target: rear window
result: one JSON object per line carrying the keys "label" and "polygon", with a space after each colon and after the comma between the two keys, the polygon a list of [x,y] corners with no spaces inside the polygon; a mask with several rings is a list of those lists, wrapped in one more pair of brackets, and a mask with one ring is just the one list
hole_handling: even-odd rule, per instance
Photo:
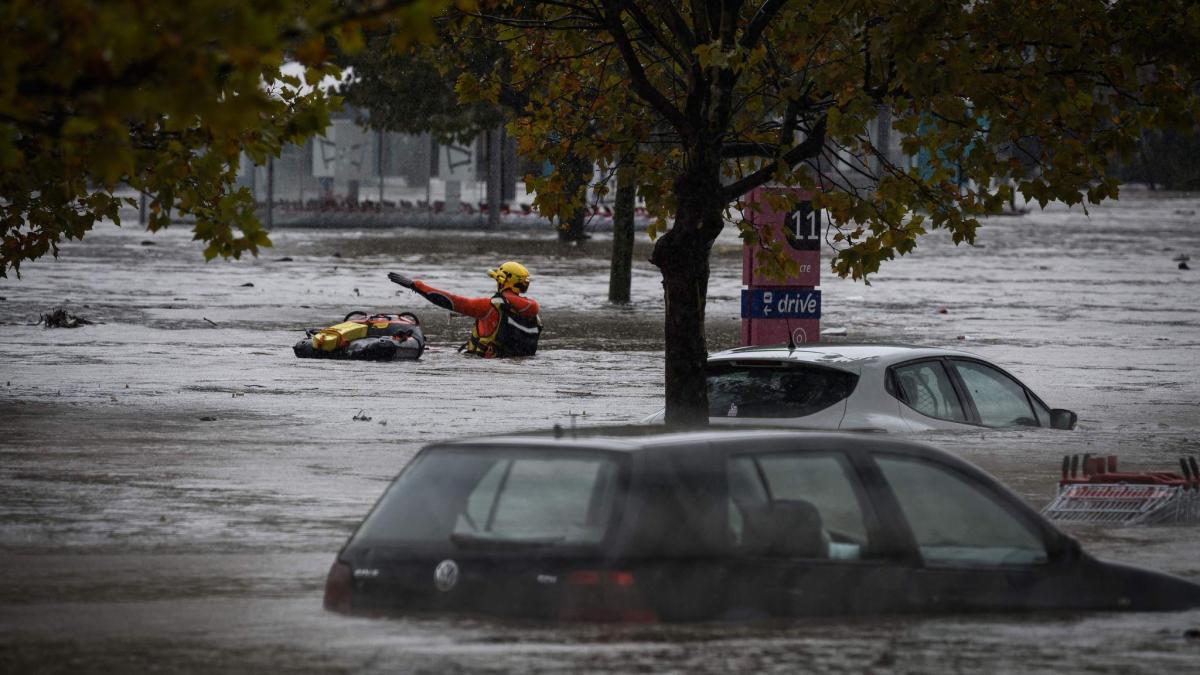
{"label": "rear window", "polygon": [[622,470],[621,457],[612,453],[593,452],[529,450],[502,448],[457,448],[436,450],[423,454],[396,479],[355,535],[355,542],[440,544],[450,542],[462,548],[483,547],[577,545],[598,544],[604,539],[610,524],[620,488]]}
{"label": "rear window", "polygon": [[843,371],[816,366],[778,363],[729,362],[725,363],[710,363],[707,368],[707,385],[710,417],[786,418],[806,416],[820,411],[847,398],[855,387],[857,376]]}

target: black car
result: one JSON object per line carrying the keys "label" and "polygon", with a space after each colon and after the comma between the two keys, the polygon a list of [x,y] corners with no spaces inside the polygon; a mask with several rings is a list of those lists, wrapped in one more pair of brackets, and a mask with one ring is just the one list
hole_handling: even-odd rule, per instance
{"label": "black car", "polygon": [[1006,488],[972,465],[928,446],[875,435],[733,430],[645,435],[506,436],[426,446],[398,476],[338,555],[326,582],[325,608],[348,613],[455,611],[565,619],[643,621],[988,610],[1077,609],[1174,610],[1200,606],[1200,586],[1175,576],[1095,560]]}

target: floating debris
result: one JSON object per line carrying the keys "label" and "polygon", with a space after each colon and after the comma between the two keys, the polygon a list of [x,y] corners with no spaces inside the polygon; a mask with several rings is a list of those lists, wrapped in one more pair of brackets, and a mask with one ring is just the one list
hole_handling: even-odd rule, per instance
{"label": "floating debris", "polygon": [[144,240],[140,242],[140,245],[146,247],[151,246],[155,246],[156,244],[155,242],[148,240]]}
{"label": "floating debris", "polygon": [[215,327],[219,325],[215,322],[211,320],[206,317],[202,317],[202,319],[211,325]]}
{"label": "floating debris", "polygon": [[352,419],[355,421],[361,421],[368,422],[373,419],[369,416],[365,415],[363,410],[361,408],[356,415]]}
{"label": "floating debris", "polygon": [[254,284],[251,282],[247,282],[240,285],[242,287],[254,287]]}
{"label": "floating debris", "polygon": [[75,328],[84,325],[91,325],[93,322],[84,318],[69,314],[65,309],[60,308],[50,313],[42,315],[38,323],[47,328]]}
{"label": "floating debris", "polygon": [[203,416],[199,418],[200,421],[209,422],[217,421],[217,417],[207,416]]}

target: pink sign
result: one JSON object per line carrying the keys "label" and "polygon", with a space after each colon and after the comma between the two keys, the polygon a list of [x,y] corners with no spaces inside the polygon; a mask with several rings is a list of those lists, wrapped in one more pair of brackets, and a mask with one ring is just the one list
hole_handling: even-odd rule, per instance
{"label": "pink sign", "polygon": [[742,322],[741,335],[741,342],[742,346],[782,345],[788,343],[788,334],[791,333],[795,344],[814,343],[819,342],[820,334],[820,319],[750,319],[744,318]]}
{"label": "pink sign", "polygon": [[[820,251],[824,236],[821,212],[813,209],[809,198],[812,193],[796,188],[758,188],[747,195],[743,218],[752,223],[763,240],[783,241],[785,254],[798,265],[796,274],[784,279],[769,278],[756,272],[754,256],[762,249],[751,245],[744,246],[742,282],[748,287],[743,293],[741,341],[744,346],[787,344],[790,338],[794,344],[814,343],[820,340],[820,292],[814,289],[820,284]],[[776,210],[765,198],[769,191],[790,191],[800,198],[795,205],[786,210]]]}
{"label": "pink sign", "polygon": [[787,212],[776,211],[763,196],[765,191],[791,191],[803,198],[810,196],[807,191],[796,188],[757,188],[749,193],[742,217],[753,224],[763,240],[783,241],[785,254],[799,265],[797,275],[784,279],[771,279],[755,272],[754,257],[760,249],[751,245],[744,248],[742,282],[750,286],[801,286],[814,287],[820,285],[820,247],[823,240],[824,230],[820,212],[812,209],[810,202],[806,199]]}

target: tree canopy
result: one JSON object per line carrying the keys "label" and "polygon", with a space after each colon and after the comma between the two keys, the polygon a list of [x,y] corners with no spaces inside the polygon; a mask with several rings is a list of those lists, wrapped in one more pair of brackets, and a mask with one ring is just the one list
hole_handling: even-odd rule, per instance
{"label": "tree canopy", "polygon": [[496,61],[504,56],[504,49],[491,40],[482,40],[459,32],[441,31],[435,41],[414,44],[399,50],[392,48],[395,32],[404,30],[403,26],[388,25],[368,34],[365,39],[366,48],[350,53],[339,53],[335,61],[351,73],[337,89],[347,104],[368,111],[367,124],[375,128],[404,133],[430,133],[443,142],[470,140],[483,131],[496,128],[505,121],[503,106],[480,100],[461,102],[455,91],[455,83],[461,75],[490,72]]}
{"label": "tree canopy", "polygon": [[[270,241],[254,214],[251,194],[233,188],[241,151],[257,164],[326,127],[335,98],[313,86],[338,69],[329,62],[331,39],[348,52],[362,47],[362,31],[386,19],[404,28],[395,34],[397,44],[432,36],[431,19],[451,4],[450,0],[287,0],[276,2],[246,2],[239,0],[180,0],[160,3],[137,0],[62,0],[50,3],[25,0],[0,2],[0,278],[20,271],[20,262],[57,252],[62,240],[82,238],[101,218],[119,222],[119,188],[124,184],[149,195],[149,230],[166,227],[172,212],[192,217],[206,258],[252,253]],[[286,61],[299,62],[303,72],[298,78],[280,73]]]}
{"label": "tree canopy", "polygon": [[[458,92],[469,100],[495,100],[504,86],[524,86],[534,94],[512,126],[522,152],[555,163],[572,153],[612,167],[618,160],[636,169],[639,192],[656,216],[654,262],[663,273],[667,312],[667,421],[702,422],[706,415],[703,320],[710,246],[747,190],[770,183],[805,187],[832,218],[827,236],[834,273],[864,279],[887,260],[910,251],[929,229],[947,229],[956,242],[973,242],[981,217],[1001,211],[1014,189],[1033,202],[1095,203],[1117,194],[1117,181],[1108,173],[1112,157],[1131,152],[1142,129],[1196,124],[1200,9],[1184,0],[1060,0],[1056,2],[896,0],[696,0],[683,4],[636,0],[515,0],[472,14],[469,20],[493,25],[511,57],[506,79],[461,78]],[[574,198],[558,174],[528,178],[544,212],[568,212]],[[786,272],[781,242],[764,240],[747,220],[737,220],[745,240],[760,247],[759,265]],[[881,146],[885,136],[897,138],[904,154],[927,159],[917,167]]]}

